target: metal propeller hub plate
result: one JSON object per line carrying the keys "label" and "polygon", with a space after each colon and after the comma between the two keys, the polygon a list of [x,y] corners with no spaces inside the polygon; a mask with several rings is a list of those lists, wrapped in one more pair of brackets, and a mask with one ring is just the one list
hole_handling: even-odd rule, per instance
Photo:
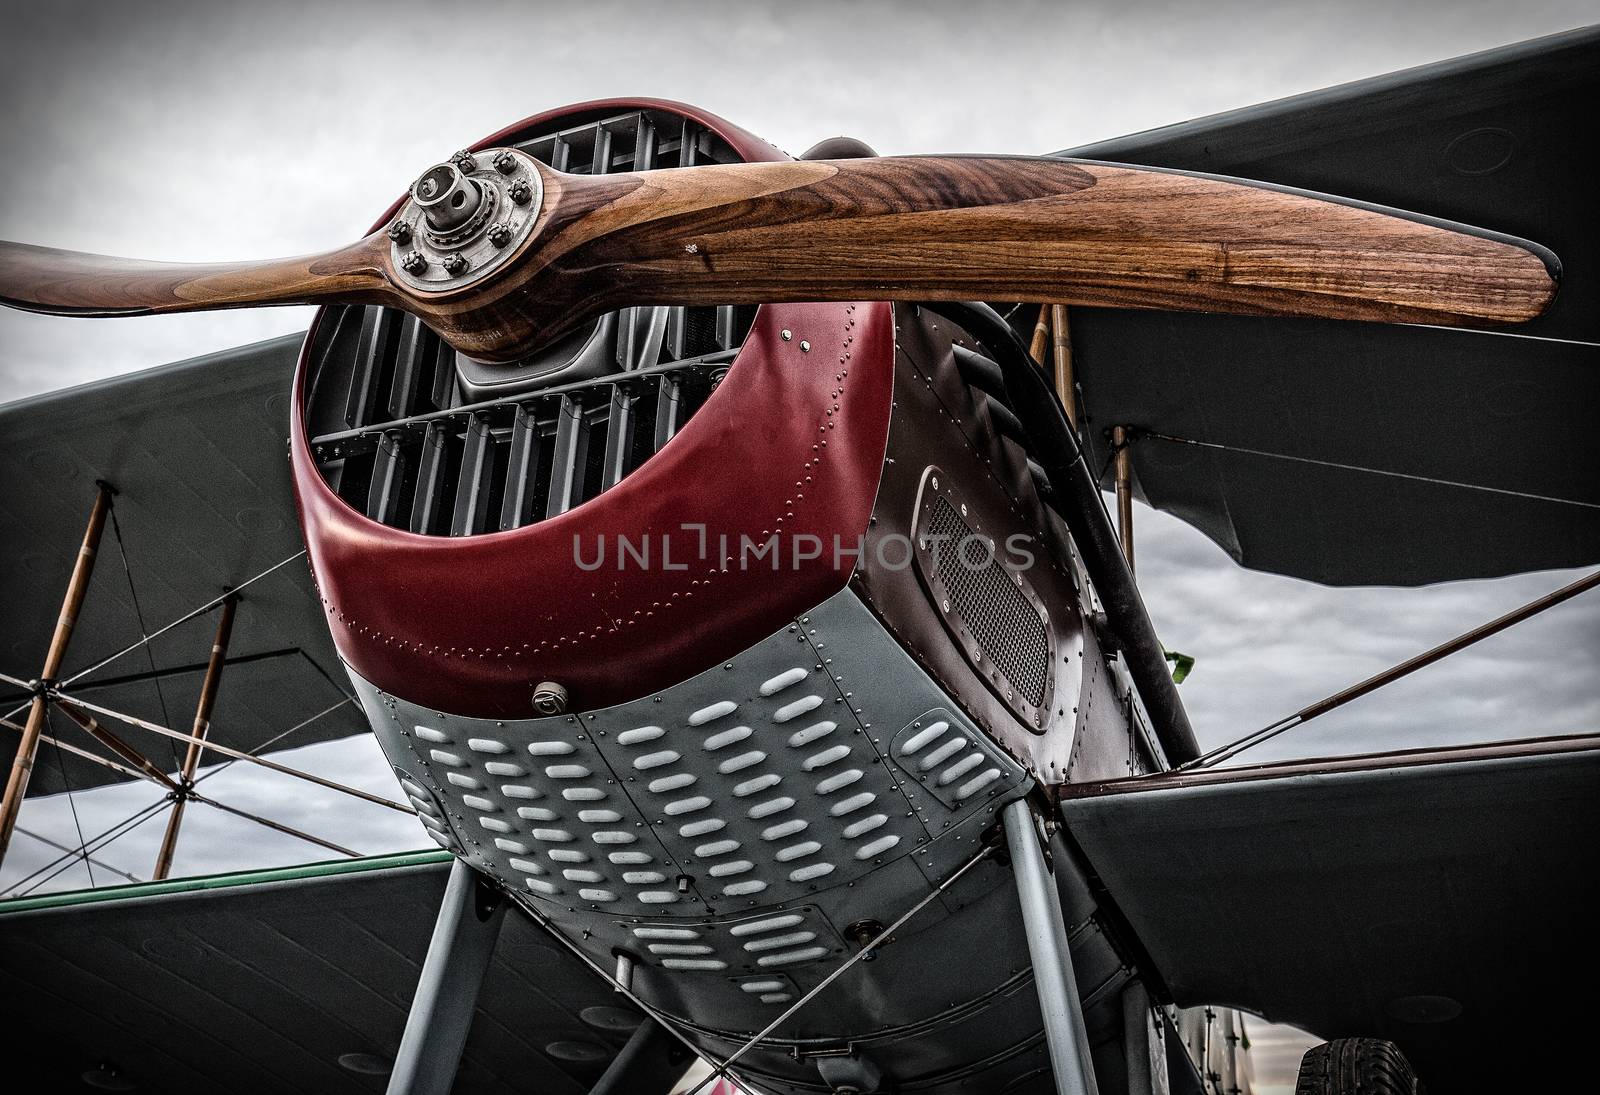
{"label": "metal propeller hub plate", "polygon": [[543,198],[542,180],[533,157],[515,148],[500,148],[461,153],[429,169],[413,185],[408,199],[389,226],[392,267],[397,278],[409,288],[430,292],[455,290],[477,282],[506,262],[529,237],[538,221]]}

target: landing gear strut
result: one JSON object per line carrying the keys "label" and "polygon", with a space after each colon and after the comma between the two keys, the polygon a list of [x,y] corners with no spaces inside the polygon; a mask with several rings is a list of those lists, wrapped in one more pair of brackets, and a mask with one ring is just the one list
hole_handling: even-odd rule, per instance
{"label": "landing gear strut", "polygon": [[1058,1095],[1097,1095],[1097,1087],[1058,894],[1043,858],[1029,803],[1019,799],[1004,807],[1003,820],[1023,917],[1024,924]]}

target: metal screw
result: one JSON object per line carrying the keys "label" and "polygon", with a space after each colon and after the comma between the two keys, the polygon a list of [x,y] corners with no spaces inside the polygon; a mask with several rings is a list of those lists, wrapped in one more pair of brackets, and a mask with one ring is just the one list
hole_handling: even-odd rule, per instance
{"label": "metal screw", "polygon": [[418,250],[411,250],[404,255],[401,261],[401,265],[405,271],[414,275],[420,275],[427,267],[427,260]]}
{"label": "metal screw", "polygon": [[389,226],[388,237],[397,244],[406,244],[412,239],[413,233],[411,226],[407,221],[397,220]]}
{"label": "metal screw", "polygon": [[526,204],[532,197],[532,187],[526,179],[518,179],[512,183],[508,190],[508,195],[515,204],[520,205]]}
{"label": "metal screw", "polygon": [[488,229],[488,238],[495,247],[505,247],[511,242],[513,235],[511,227],[503,222],[497,222]]}
{"label": "metal screw", "polygon": [[535,711],[544,716],[560,715],[567,709],[568,694],[565,688],[556,682],[545,681],[538,684],[534,690],[532,701]]}
{"label": "metal screw", "polygon": [[459,252],[452,252],[443,259],[443,265],[447,273],[453,276],[457,276],[466,272],[470,265],[467,259]]}
{"label": "metal screw", "polygon": [[468,174],[474,171],[477,167],[476,160],[469,151],[463,150],[457,152],[451,157],[451,161],[461,173]]}
{"label": "metal screw", "polygon": [[493,165],[496,170],[503,174],[511,174],[516,170],[518,163],[514,155],[508,150],[503,150],[494,157]]}

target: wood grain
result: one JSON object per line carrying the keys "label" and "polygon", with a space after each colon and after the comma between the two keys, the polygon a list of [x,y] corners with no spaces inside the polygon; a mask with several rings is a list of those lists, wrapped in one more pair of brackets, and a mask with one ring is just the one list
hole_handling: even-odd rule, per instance
{"label": "wood grain", "polygon": [[631,174],[575,176],[542,169],[546,192],[539,226],[510,262],[482,281],[457,291],[423,292],[397,283],[380,234],[327,256],[245,266],[182,267],[107,259],[10,244],[0,246],[0,297],[21,307],[96,315],[325,301],[383,303],[412,311],[468,356],[490,361],[512,360],[614,308],[630,305],[842,300],[980,299],[1477,326],[1522,322],[1541,314],[1556,292],[1555,258],[1524,241],[1311,194],[1209,176],[1090,162],[1008,157],[905,157],[715,165]]}
{"label": "wood grain", "polygon": [[123,316],[260,306],[326,303],[398,303],[391,294],[386,240],[377,234],[339,251],[296,258],[250,262],[193,264],[128,259],[0,241],[0,303],[19,309],[51,314],[90,316]]}

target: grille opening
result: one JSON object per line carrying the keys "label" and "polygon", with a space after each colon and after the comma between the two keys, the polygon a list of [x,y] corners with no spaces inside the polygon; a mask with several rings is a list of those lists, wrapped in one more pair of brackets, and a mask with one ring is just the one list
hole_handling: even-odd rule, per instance
{"label": "grille opening", "polygon": [[[486,366],[464,360],[416,317],[377,307],[329,308],[311,350],[305,413],[313,451],[327,483],[347,502],[383,524],[431,535],[472,535],[516,528],[562,513],[614,486],[666,444],[701,405],[745,338],[755,318],[755,306],[627,309],[514,366]],[[694,121],[664,110],[630,111],[530,134],[514,144],[557,170],[585,174],[739,161],[728,144]]]}
{"label": "grille opening", "polygon": [[989,679],[991,666],[1018,700],[1035,709],[1043,705],[1052,679],[1050,635],[1036,603],[1023,591],[1019,577],[1012,575],[993,552],[971,542],[963,551],[962,544],[978,533],[945,494],[934,494],[928,504],[922,538],[938,546],[932,574],[947,623],[954,619],[958,633],[964,630],[962,648],[975,667]]}
{"label": "grille opening", "polygon": [[471,535],[520,527],[569,510],[611,488],[653,456],[704,403],[734,354],[731,350],[603,380],[559,387],[521,397],[436,411],[315,437],[311,444],[327,481],[339,496],[374,520],[429,535]]}

